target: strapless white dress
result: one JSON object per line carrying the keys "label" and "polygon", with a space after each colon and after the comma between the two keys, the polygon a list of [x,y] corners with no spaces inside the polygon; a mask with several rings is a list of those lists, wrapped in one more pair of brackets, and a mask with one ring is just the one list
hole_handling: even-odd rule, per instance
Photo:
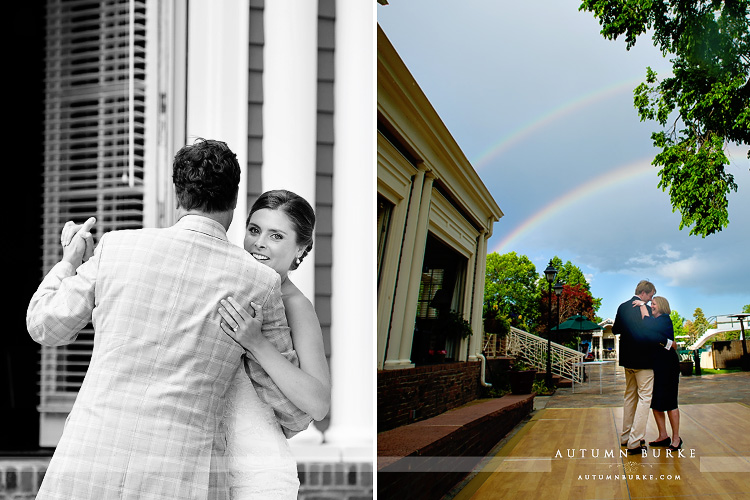
{"label": "strapless white dress", "polygon": [[260,400],[251,381],[241,365],[227,396],[222,427],[226,440],[226,456],[231,500],[292,500],[297,498],[299,486],[296,461],[271,407]]}

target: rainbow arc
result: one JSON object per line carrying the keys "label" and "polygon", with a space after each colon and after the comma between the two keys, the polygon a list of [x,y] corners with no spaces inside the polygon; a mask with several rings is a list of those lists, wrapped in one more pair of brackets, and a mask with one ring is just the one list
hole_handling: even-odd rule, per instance
{"label": "rainbow arc", "polygon": [[504,253],[510,251],[509,247],[511,243],[538,227],[545,222],[569,207],[613,186],[646,177],[654,172],[654,168],[651,164],[652,158],[647,157],[616,168],[577,187],[552,201],[525,220],[502,239],[490,252]]}
{"label": "rainbow arc", "polygon": [[487,166],[490,162],[515,145],[531,136],[536,132],[555,121],[578,110],[582,109],[595,103],[626,91],[631,91],[641,82],[641,78],[637,78],[615,83],[578,97],[566,102],[544,114],[522,125],[510,133],[500,138],[498,142],[492,145],[486,150],[472,163],[477,171]]}

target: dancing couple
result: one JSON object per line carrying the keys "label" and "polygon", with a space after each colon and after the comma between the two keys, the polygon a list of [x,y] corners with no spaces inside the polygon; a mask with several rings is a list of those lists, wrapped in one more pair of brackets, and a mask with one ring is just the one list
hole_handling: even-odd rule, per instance
{"label": "dancing couple", "polygon": [[[680,415],[677,401],[679,377],[679,359],[675,348],[673,327],[670,316],[671,311],[667,299],[656,295],[655,286],[645,279],[638,283],[633,297],[618,307],[612,332],[620,335],[619,365],[625,368],[626,384],[623,411],[623,427],[620,440],[629,455],[641,454],[647,449],[645,438],[649,408],[652,409],[659,433],[658,437],[648,444],[653,447],[665,447],[673,451],[681,449],[683,442],[679,432]],[[667,433],[665,412],[669,417],[672,434]]]}
{"label": "dancing couple", "polygon": [[288,278],[312,248],[315,214],[306,200],[288,191],[269,191],[260,196],[248,214],[243,250],[229,242],[226,235],[237,202],[240,168],[235,155],[222,141],[201,140],[178,151],[173,164],[173,179],[177,201],[177,224],[168,228],[104,232],[94,249],[92,217],[80,226],[68,221],[62,231],[63,259],[49,271],[32,298],[27,313],[27,329],[34,340],[46,346],[69,345],[89,322],[94,328],[94,345],[90,365],[38,494],[37,499],[116,499],[133,498],[243,500],[296,498],[299,486],[296,464],[286,439],[326,416],[330,402],[330,380],[319,322],[311,303]]}

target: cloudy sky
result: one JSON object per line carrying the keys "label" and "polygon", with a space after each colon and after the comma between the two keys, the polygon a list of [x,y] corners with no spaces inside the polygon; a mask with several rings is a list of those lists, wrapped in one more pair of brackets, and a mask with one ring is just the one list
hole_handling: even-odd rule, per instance
{"label": "cloudy sky", "polygon": [[723,232],[703,239],[679,230],[680,214],[672,212],[668,194],[657,188],[657,168],[650,165],[655,152],[649,136],[659,125],[640,122],[632,103],[632,91],[644,78],[647,65],[665,75],[671,66],[653,46],[650,38],[642,38],[629,52],[623,40],[605,41],[592,14],[578,11],[580,0],[550,0],[504,1],[389,0],[389,5],[377,7],[378,22],[505,214],[495,225],[489,251],[527,254],[540,273],[554,254],[580,267],[590,280],[593,295],[604,300],[598,315],[613,318],[618,304],[630,297],[639,279],[650,279],[674,309],[689,320],[698,306],[708,316],[738,313],[750,300],[750,174],[746,148],[731,148],[731,170],[740,189],[730,196],[730,225]]}

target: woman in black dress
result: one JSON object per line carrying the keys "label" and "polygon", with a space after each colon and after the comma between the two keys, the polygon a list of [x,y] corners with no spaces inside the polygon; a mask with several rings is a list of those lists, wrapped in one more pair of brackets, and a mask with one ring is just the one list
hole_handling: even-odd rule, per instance
{"label": "woman in black dress", "polygon": [[[679,434],[680,414],[677,401],[679,377],[679,358],[677,352],[673,349],[668,350],[661,348],[654,350],[654,380],[651,407],[659,432],[657,439],[648,444],[653,447],[668,447],[671,451],[681,449],[683,442]],[[649,315],[648,310],[641,301],[635,301],[634,305],[640,307],[644,328],[659,332],[674,341],[674,333],[673,326],[670,316],[671,310],[668,302],[664,297],[654,296],[651,302],[651,315]],[[667,433],[666,426],[665,412],[668,414],[672,431],[671,440]]]}

